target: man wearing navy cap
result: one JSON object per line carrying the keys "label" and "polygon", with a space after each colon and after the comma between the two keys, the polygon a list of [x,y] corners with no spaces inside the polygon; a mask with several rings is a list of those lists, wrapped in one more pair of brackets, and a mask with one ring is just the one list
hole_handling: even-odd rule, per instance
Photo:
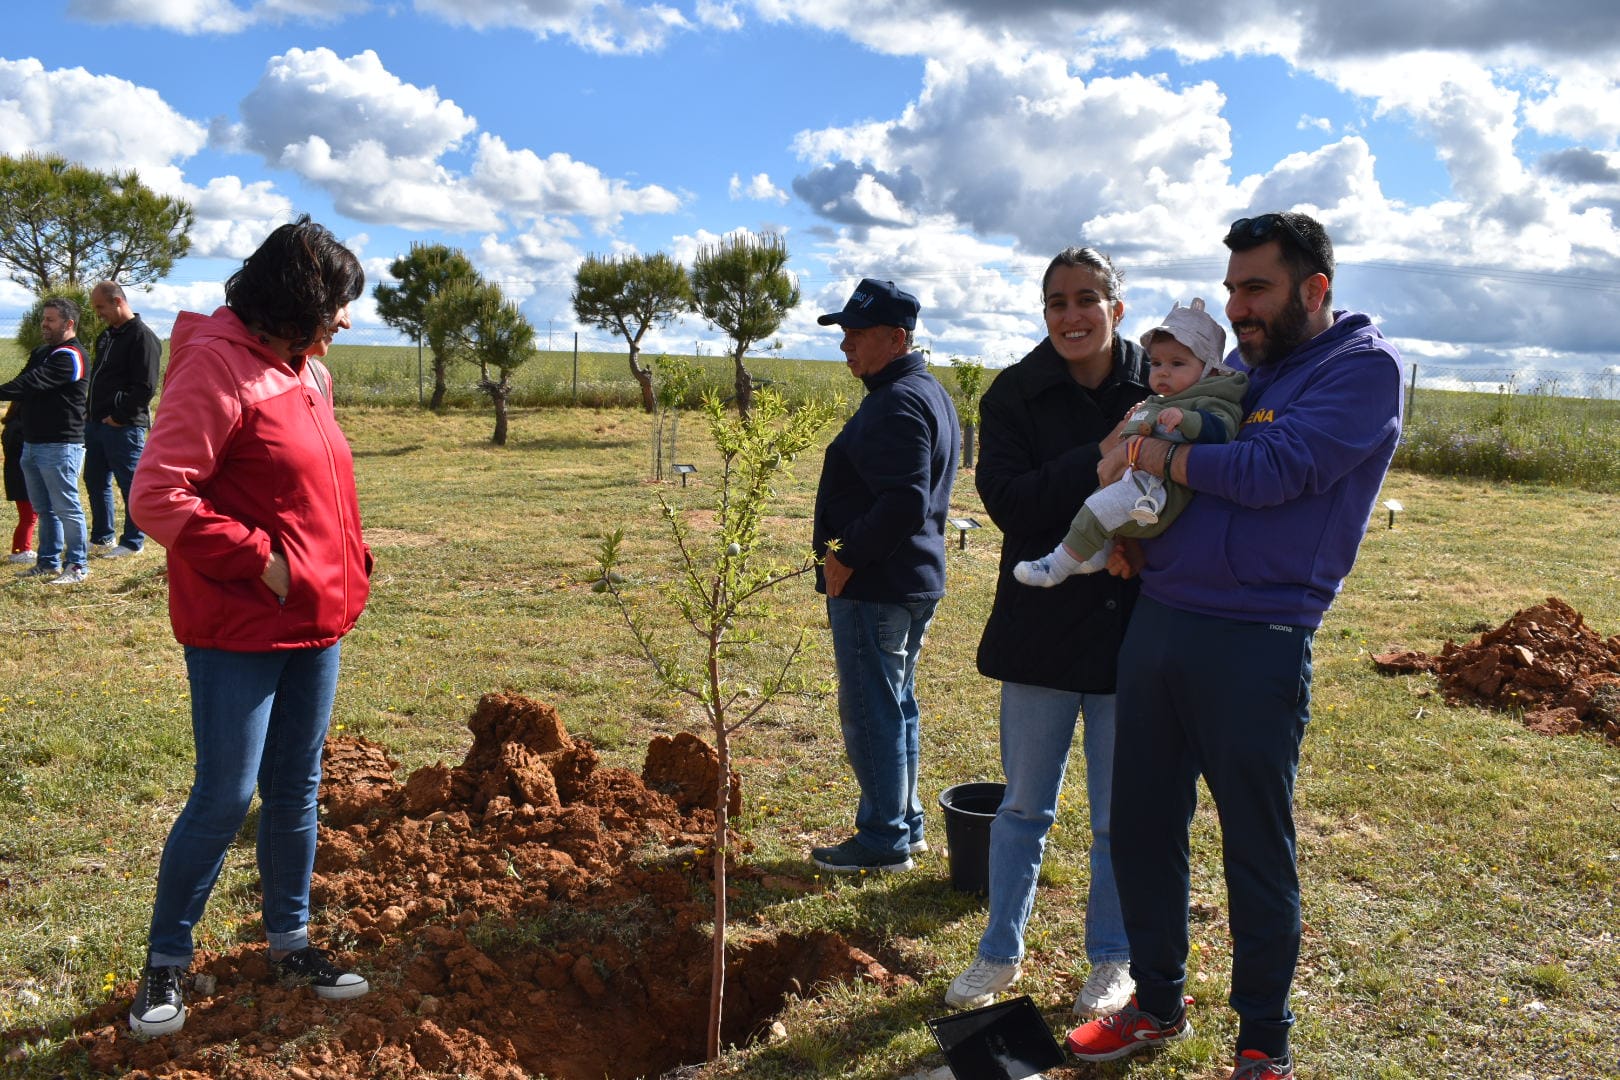
{"label": "man wearing navy cap", "polygon": [[821,315],[818,323],[843,327],[841,347],[851,372],[863,382],[868,394],[827,449],[815,504],[813,542],[818,557],[817,590],[826,594],[839,688],[838,704],[846,752],[861,791],[853,836],[838,845],[814,848],[811,857],[820,868],[836,872],[910,870],[912,854],[925,851],[922,805],[918,796],[919,712],[914,693],[915,668],[927,628],[945,588],[945,528],[961,437],[953,402],[911,343],[920,306],[916,298],[889,282],[863,278],[842,311]]}

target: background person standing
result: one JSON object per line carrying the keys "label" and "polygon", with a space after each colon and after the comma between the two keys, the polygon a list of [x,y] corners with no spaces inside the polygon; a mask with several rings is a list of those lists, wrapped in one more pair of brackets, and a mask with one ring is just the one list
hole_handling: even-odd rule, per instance
{"label": "background person standing", "polygon": [[8,404],[0,424],[0,445],[3,449],[3,473],[5,498],[14,504],[17,512],[17,522],[14,528],[8,561],[15,564],[33,564],[36,559],[33,540],[37,517],[30,502],[26,482],[21,466],[23,439],[20,406],[16,400]]}
{"label": "background person standing", "polygon": [[0,399],[21,402],[23,447],[20,462],[31,506],[38,516],[38,550],[35,564],[18,576],[48,578],[51,585],[73,585],[86,580],[88,544],[83,508],[79,496],[79,480],[84,458],[84,429],[88,364],[84,348],[76,339],[79,306],[67,298],[49,298],[41,307],[40,324],[43,343],[31,353],[27,365],[18,376],[0,386]]}
{"label": "background person standing", "polygon": [[813,544],[818,557],[817,590],[826,594],[838,682],[838,704],[845,749],[861,792],[853,836],[838,845],[812,849],[814,863],[833,872],[910,870],[912,852],[925,851],[923,810],[918,796],[919,712],[914,693],[916,666],[927,628],[945,591],[945,523],[960,450],[960,429],[951,396],[929,371],[924,355],[911,349],[920,304],[891,282],[863,278],[843,310],[819,317],[819,324],[843,326],[842,348],[850,371],[864,383],[868,395],[826,450],[814,511]]}
{"label": "background person standing", "polygon": [[[84,477],[90,500],[90,544],[107,549],[100,552],[103,557],[115,558],[138,554],[143,548],[145,537],[128,508],[131,484],[144,447],[150,417],[148,409],[159,379],[161,343],[157,336],[130,307],[123,288],[113,281],[102,281],[91,292],[91,303],[108,328],[98,337],[89,381]],[[123,532],[114,546],[115,507],[113,492],[114,479],[126,505]]]}

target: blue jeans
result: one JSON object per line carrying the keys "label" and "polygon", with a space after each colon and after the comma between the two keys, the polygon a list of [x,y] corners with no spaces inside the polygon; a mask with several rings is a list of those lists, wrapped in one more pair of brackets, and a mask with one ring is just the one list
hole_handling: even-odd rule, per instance
{"label": "blue jeans", "polygon": [[838,681],[838,705],[846,752],[861,793],[856,816],[856,840],[881,854],[906,854],[911,843],[923,840],[924,815],[917,789],[919,753],[919,712],[914,693],[916,663],[938,600],[885,603],[829,597],[827,603]]}
{"label": "blue jeans", "polygon": [[1024,932],[1033,907],[1047,834],[1055,816],[1077,720],[1083,715],[1083,743],[1091,834],[1084,948],[1091,964],[1128,961],[1130,954],[1113,871],[1109,822],[1115,734],[1115,697],[1111,694],[1084,694],[1008,682],[1001,687],[1000,744],[1007,789],[991,827],[989,878],[989,920],[977,951],[985,961],[1002,964],[1020,961],[1024,953]]}
{"label": "blue jeans", "polygon": [[245,819],[256,785],[261,799],[256,855],[261,879],[263,921],[270,948],[291,951],[308,945],[309,890],[316,846],[318,789],[321,777],[321,755],[337,684],[341,643],[324,648],[245,653],[186,647],[196,759],[193,787],[163,849],[149,939],[149,964],[188,967],[193,953],[193,931],[221,871],[225,855]]}
{"label": "blue jeans", "polygon": [[89,493],[91,516],[89,534],[92,544],[109,544],[113,543],[115,523],[114,479],[125,504],[125,522],[119,544],[137,551],[143,548],[145,536],[128,511],[129,493],[134,474],[144,448],[146,428],[132,426],[115,426],[91,419],[86,426],[85,485]]}
{"label": "blue jeans", "polygon": [[37,567],[83,566],[87,563],[88,545],[83,508],[79,496],[79,480],[85,452],[83,443],[40,443],[24,442],[21,464],[30,502],[38,514]]}
{"label": "blue jeans", "polygon": [[1286,1055],[1293,1015],[1287,1002],[1301,941],[1301,912],[1292,803],[1300,749],[1308,722],[1314,633],[1307,627],[1237,621],[1179,611],[1145,597],[1138,601],[1120,652],[1118,695],[1121,713],[1130,719],[1119,730],[1113,789],[1114,862],[1125,913],[1139,1007],[1167,1020],[1180,1010],[1189,940],[1190,832],[1201,774],[1215,802],[1220,825],[1233,954],[1229,1002],[1240,1018],[1237,1048]]}

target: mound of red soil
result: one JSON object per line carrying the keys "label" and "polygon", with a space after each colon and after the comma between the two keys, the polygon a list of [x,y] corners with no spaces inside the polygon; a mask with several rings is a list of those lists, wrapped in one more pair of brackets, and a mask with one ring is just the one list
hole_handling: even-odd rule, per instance
{"label": "mound of red soil", "polygon": [[[261,944],[198,956],[192,971],[203,976],[203,989],[188,994],[189,1019],[180,1034],[145,1042],[130,1036],[124,1021],[129,995],[80,1019],[78,1040],[96,1069],[137,1077],[327,1080],[435,1075],[574,1080],[652,1076],[702,1058],[707,1027],[711,904],[707,858],[696,854],[711,845],[719,762],[713,750],[690,734],[654,740],[644,776],[600,766],[589,741],[569,736],[553,708],[514,695],[486,694],[469,723],[475,740],[462,765],[422,767],[401,785],[383,748],[360,738],[332,739],[327,746],[314,900],[339,959],[370,978],[373,992],[350,1002],[322,1002],[306,988],[274,982]],[[805,993],[821,982],[866,978],[889,984],[897,978],[836,935],[776,936],[751,928],[729,954],[724,1040],[740,1043],[767,1023],[787,993]]]}
{"label": "mound of red soil", "polygon": [[1436,674],[1448,703],[1480,703],[1503,709],[1522,710],[1525,726],[1548,735],[1591,730],[1620,746],[1620,635],[1604,638],[1585,624],[1583,616],[1557,597],[1544,603],[1515,613],[1507,622],[1463,646],[1447,640],[1439,657],[1413,651],[1392,650],[1373,657],[1379,671],[1386,674],[1426,671]]}

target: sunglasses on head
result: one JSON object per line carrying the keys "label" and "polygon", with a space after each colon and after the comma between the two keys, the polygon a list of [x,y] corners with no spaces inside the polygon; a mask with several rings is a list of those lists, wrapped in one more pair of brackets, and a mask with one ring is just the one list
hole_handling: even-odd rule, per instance
{"label": "sunglasses on head", "polygon": [[1313,252],[1312,247],[1287,217],[1279,213],[1268,213],[1253,218],[1245,217],[1232,222],[1226,240],[1229,244],[1234,241],[1261,241],[1275,237],[1279,229],[1285,232],[1302,251]]}

